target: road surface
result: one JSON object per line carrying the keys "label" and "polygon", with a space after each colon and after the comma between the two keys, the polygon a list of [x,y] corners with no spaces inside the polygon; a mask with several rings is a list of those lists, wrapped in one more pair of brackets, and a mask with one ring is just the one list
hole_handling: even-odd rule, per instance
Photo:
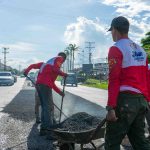
{"label": "road surface", "polygon": [[[28,82],[25,81],[25,78],[18,78],[18,81],[12,86],[0,86],[0,94],[1,98],[0,103],[0,150],[53,150],[52,146],[52,142],[46,139],[46,137],[39,137],[39,125],[35,124],[34,105],[34,94],[35,90],[34,87],[29,86]],[[79,86],[80,87],[66,87],[66,95],[63,101],[63,111],[68,117],[78,112],[86,112],[89,114],[97,116],[104,118],[106,114],[105,108],[107,95],[107,91],[101,91],[97,89],[83,87]],[[62,100],[61,95],[59,95],[54,92],[54,102],[59,108]],[[59,117],[59,112],[56,108],[55,115],[58,121]],[[94,143],[99,146],[103,139],[101,139],[97,141]],[[79,150],[79,145],[76,145],[76,150]],[[86,146],[90,149],[90,144]],[[66,118],[63,115],[62,120]]]}

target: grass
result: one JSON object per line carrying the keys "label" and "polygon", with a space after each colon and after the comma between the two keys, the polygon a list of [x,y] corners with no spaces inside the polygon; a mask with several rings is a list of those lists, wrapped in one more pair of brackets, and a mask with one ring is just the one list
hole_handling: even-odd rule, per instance
{"label": "grass", "polygon": [[86,86],[91,87],[102,89],[108,90],[106,89],[108,89],[108,85],[107,81],[100,82],[100,80],[92,79],[87,79],[85,83],[82,85]]}
{"label": "grass", "polygon": [[63,80],[62,79],[61,75],[60,77],[59,75],[56,80],[59,81]]}
{"label": "grass", "polygon": [[[108,88],[108,82],[106,81],[100,82],[100,80],[92,79],[87,79],[84,84],[81,85],[91,87],[102,89],[103,89],[107,90]],[[58,76],[57,79],[57,81],[61,81],[62,77]]]}

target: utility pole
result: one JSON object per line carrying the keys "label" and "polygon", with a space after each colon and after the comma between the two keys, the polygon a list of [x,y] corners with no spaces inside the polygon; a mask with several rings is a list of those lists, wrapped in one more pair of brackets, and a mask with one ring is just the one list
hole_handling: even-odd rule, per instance
{"label": "utility pole", "polygon": [[94,42],[84,42],[89,45],[84,48],[87,48],[89,51],[89,64],[92,64],[91,57],[92,59],[92,51],[91,53],[92,48],[94,48],[96,47],[91,45],[96,43]]}
{"label": "utility pole", "polygon": [[10,52],[6,51],[10,48],[3,47],[3,51],[4,50],[2,53],[4,54],[4,71],[6,71],[6,54]]}

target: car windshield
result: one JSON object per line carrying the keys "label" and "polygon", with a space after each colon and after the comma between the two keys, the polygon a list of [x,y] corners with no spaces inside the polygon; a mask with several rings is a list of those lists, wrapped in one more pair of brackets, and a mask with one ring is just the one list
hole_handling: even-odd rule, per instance
{"label": "car windshield", "polygon": [[8,73],[3,72],[5,73],[0,73],[0,76],[12,76],[10,75],[12,74]]}

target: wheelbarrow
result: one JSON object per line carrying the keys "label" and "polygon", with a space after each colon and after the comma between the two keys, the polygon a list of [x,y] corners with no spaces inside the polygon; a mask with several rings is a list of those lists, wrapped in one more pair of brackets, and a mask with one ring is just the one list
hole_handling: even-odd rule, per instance
{"label": "wheelbarrow", "polygon": [[[76,130],[76,129],[73,131],[69,129],[65,129],[63,126],[72,116],[68,118],[56,126],[52,131],[54,136],[58,142],[57,143],[55,146],[59,147],[60,150],[74,150],[74,145],[76,144],[80,144],[80,149],[83,150],[83,146],[90,143],[93,147],[96,150],[97,150],[97,148],[93,142],[92,141],[97,139],[104,138],[104,132],[105,128],[104,125],[106,121],[106,119],[104,118],[100,118],[102,119],[97,122],[98,123],[93,125],[92,122],[93,119],[97,119],[97,117],[93,116],[89,116],[91,117],[91,121],[89,118],[87,120],[87,113],[82,113],[85,114],[85,118],[83,114],[82,118],[78,118],[82,121],[78,122],[79,126],[83,121],[90,126],[89,127],[84,129],[85,128],[79,129],[81,130]],[[105,145],[102,143],[98,148],[100,148]],[[79,113],[72,115],[74,116],[78,114]]]}

